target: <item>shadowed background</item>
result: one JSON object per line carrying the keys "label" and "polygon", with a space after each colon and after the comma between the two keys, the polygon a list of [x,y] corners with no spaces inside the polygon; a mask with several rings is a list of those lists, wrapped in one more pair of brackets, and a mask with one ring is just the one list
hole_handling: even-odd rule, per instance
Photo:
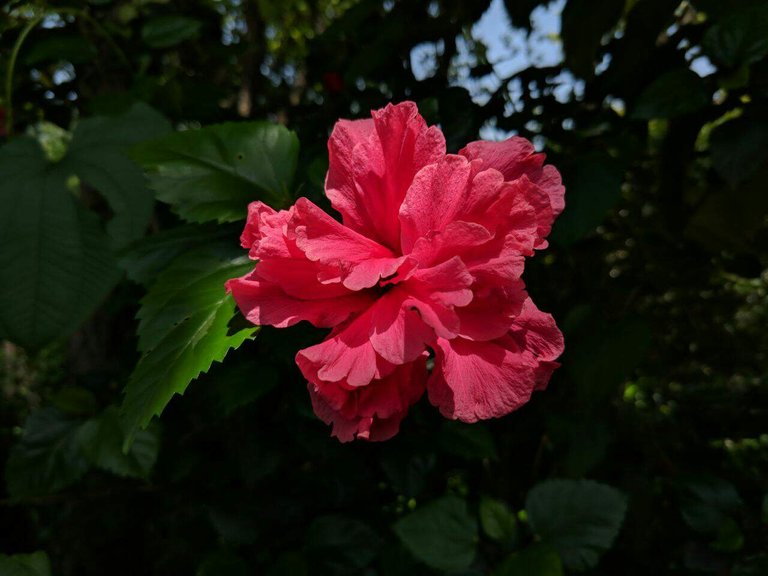
{"label": "shadowed background", "polygon": [[[768,2],[740,0],[476,0],[93,0],[86,2],[8,2],[0,11],[1,137],[9,142],[0,152],[0,454],[6,474],[0,495],[0,574],[68,576],[158,574],[234,575],[443,574],[465,575],[658,574],[768,575],[768,295]],[[396,438],[383,444],[339,444],[313,413],[293,356],[299,348],[321,340],[321,331],[304,326],[249,334],[234,319],[212,346],[243,344],[194,381],[196,356],[182,346],[196,336],[181,332],[167,344],[191,373],[159,419],[136,435],[130,452],[121,451],[129,431],[120,410],[127,382],[140,381],[143,393],[174,395],[161,361],[135,369],[147,337],[135,319],[176,306],[182,325],[216,304],[192,291],[195,284],[215,287],[234,274],[200,244],[236,246],[246,199],[260,198],[276,207],[304,195],[321,204],[328,132],[338,118],[366,117],[372,108],[413,99],[428,122],[440,124],[452,153],[479,137],[496,140],[516,134],[530,139],[564,175],[567,208],[554,227],[549,246],[527,264],[524,280],[539,308],[553,314],[566,335],[566,351],[547,391],[507,418],[473,425],[444,421],[425,399],[411,410]],[[270,169],[283,186],[261,194],[206,173],[220,197],[190,199],[186,186],[173,187],[161,176],[201,177],[192,164],[167,164],[168,145],[147,144],[175,129],[193,137],[210,124],[264,120],[295,130],[300,146],[279,130],[281,148],[252,164],[255,181]],[[151,295],[158,286],[178,290],[167,302]],[[233,151],[247,135],[232,127]]]}

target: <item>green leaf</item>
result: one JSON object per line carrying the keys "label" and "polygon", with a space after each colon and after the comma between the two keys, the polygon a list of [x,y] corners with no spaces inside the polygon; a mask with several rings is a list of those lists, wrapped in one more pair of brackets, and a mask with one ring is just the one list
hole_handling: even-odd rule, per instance
{"label": "green leaf", "polygon": [[568,208],[558,219],[551,234],[552,241],[562,245],[570,245],[589,233],[602,223],[610,209],[619,201],[624,174],[623,164],[605,153],[587,153],[577,158],[571,170],[566,174],[565,181],[568,187]]}
{"label": "green leaf", "polygon": [[733,187],[746,181],[768,162],[768,119],[743,116],[714,127],[710,135],[710,150],[713,166],[724,180]]}
{"label": "green leaf", "polygon": [[96,49],[83,36],[75,35],[62,35],[56,34],[42,38],[30,46],[24,57],[24,63],[28,66],[34,66],[41,63],[66,61],[75,64],[92,62],[97,53]]}
{"label": "green leaf", "polygon": [[235,364],[226,363],[221,365],[216,371],[210,373],[209,383],[215,388],[216,400],[216,407],[221,414],[227,416],[241,407],[254,402],[274,389],[278,384],[278,373],[275,367],[262,360],[258,362],[243,362]]}
{"label": "green leaf", "polygon": [[766,493],[762,499],[761,516],[762,521],[764,524],[768,524],[768,493]]}
{"label": "green leaf", "polygon": [[493,576],[563,576],[563,570],[562,563],[557,551],[545,545],[535,545],[513,554],[506,558],[493,573]]}
{"label": "green leaf", "polygon": [[447,571],[458,571],[466,568],[474,561],[478,539],[477,521],[469,514],[466,503],[456,496],[445,496],[422,507],[396,522],[393,527],[396,534],[407,549],[417,558],[432,568]]}
{"label": "green leaf", "polygon": [[715,62],[730,67],[753,64],[768,54],[768,10],[764,5],[734,12],[708,29],[702,38],[702,46],[706,54],[712,57]]}
{"label": "green leaf", "polygon": [[628,318],[617,322],[607,323],[597,319],[590,319],[587,325],[569,337],[570,346],[568,370],[577,387],[577,395],[581,405],[590,408],[601,406],[615,396],[623,380],[632,374],[643,359],[651,343],[652,335],[650,328],[644,320],[639,318]]}
{"label": "green leaf", "polygon": [[715,534],[727,520],[729,515],[735,513],[743,506],[743,502],[736,489],[731,483],[719,478],[708,476],[699,476],[684,479],[680,484],[681,498],[681,510],[684,520],[693,529],[704,534]]}
{"label": "green leaf", "polygon": [[97,410],[97,400],[92,392],[84,388],[71,386],[67,386],[57,391],[52,398],[52,402],[55,407],[63,413],[70,416],[88,416],[94,414]]}
{"label": "green leaf", "polygon": [[69,172],[59,164],[50,166],[37,142],[21,136],[0,149],[0,204],[3,208],[0,212],[0,334],[24,347],[37,348],[73,330],[103,299],[120,276],[110,250],[110,241],[96,215],[85,209],[67,189],[66,182]]}
{"label": "green leaf", "polygon": [[3,576],[51,576],[51,568],[48,556],[45,552],[40,551],[29,554],[6,555],[0,554],[0,573]]}
{"label": "green leaf", "polygon": [[296,135],[284,127],[264,122],[242,122],[215,125],[198,130],[180,132],[152,142],[146,143],[134,149],[133,157],[149,171],[151,185],[160,200],[169,204],[178,215],[191,222],[203,222],[213,220],[224,222],[244,219],[250,201],[261,199],[280,204],[287,202],[298,156],[299,144]]}
{"label": "green leaf", "polygon": [[446,452],[468,460],[499,459],[493,435],[484,424],[468,424],[456,421],[445,421],[441,427],[440,440],[440,446]]}
{"label": "green leaf", "polygon": [[496,541],[509,544],[513,544],[517,537],[517,520],[515,515],[507,506],[504,502],[488,497],[483,497],[480,502],[479,513],[481,525],[487,536]]}
{"label": "green leaf", "polygon": [[211,553],[206,556],[196,572],[196,576],[249,576],[251,573],[248,563],[241,557],[231,550],[223,549]]}
{"label": "green leaf", "polygon": [[732,553],[737,552],[743,548],[744,542],[744,536],[739,526],[734,519],[729,517],[724,520],[718,527],[715,538],[711,544],[711,548],[719,552]]}
{"label": "green leaf", "polygon": [[136,432],[148,425],[153,416],[159,415],[175,394],[183,394],[190,382],[209,369],[213,361],[221,362],[230,349],[236,348],[254,335],[257,329],[253,327],[230,334],[228,325],[234,314],[235,303],[224,287],[225,280],[245,274],[254,264],[245,257],[232,258],[231,247],[211,245],[184,254],[178,258],[159,276],[144,298],[139,313],[139,349],[143,354],[126,387],[123,409],[128,427],[128,436],[124,448],[129,446]]}
{"label": "green leaf", "polygon": [[127,436],[126,425],[121,421],[118,409],[111,406],[100,415],[84,423],[78,432],[78,440],[81,450],[88,461],[93,466],[123,477],[146,478],[154,466],[159,451],[159,437],[156,426],[137,432],[130,450],[127,454],[121,449]]}
{"label": "green leaf", "polygon": [[[722,188],[713,190],[704,200],[691,217],[685,231],[687,236],[699,242],[711,251],[718,253],[725,249],[737,252],[761,252],[759,247],[755,245],[755,238],[763,227],[768,210],[768,194],[765,194],[765,182],[768,175],[768,163],[763,162],[762,167],[746,181],[731,189]],[[735,165],[742,160],[732,156]],[[734,178],[738,177],[735,170],[731,172]],[[749,134],[744,134],[744,140],[749,140]],[[713,151],[713,164],[715,159]]]}
{"label": "green leaf", "polygon": [[[623,12],[625,4],[624,0],[569,0],[562,13],[562,37],[566,64],[578,77],[587,78],[593,74],[597,51],[600,46],[602,37],[616,25]],[[584,17],[585,13],[589,13],[589,18]]]}
{"label": "green leaf", "polygon": [[704,81],[694,72],[686,68],[680,68],[669,71],[655,79],[638,97],[631,114],[631,118],[635,119],[648,120],[658,118],[670,118],[685,115],[705,108],[710,102],[710,95],[707,91]]}
{"label": "green leaf", "polygon": [[203,225],[192,224],[179,226],[144,238],[133,243],[121,251],[119,255],[119,262],[131,280],[143,285],[151,284],[157,277],[176,257],[187,251],[206,244],[215,243],[228,238],[236,238],[240,231],[239,227],[235,230],[229,227],[211,223]]}
{"label": "green leaf", "polygon": [[162,136],[171,130],[169,122],[159,113],[143,103],[136,103],[125,114],[113,117],[94,117],[81,121],[76,127],[66,160],[66,167],[84,182],[97,189],[109,203],[114,215],[107,225],[107,230],[114,241],[115,248],[120,248],[130,241],[143,236],[152,213],[154,200],[151,191],[147,188],[143,172],[125,154],[128,148],[140,142]]}
{"label": "green leaf", "polygon": [[732,576],[765,576],[768,572],[768,554],[762,553],[744,559],[738,562],[734,567],[732,572]]}
{"label": "green leaf", "polygon": [[337,516],[324,516],[314,520],[307,530],[306,539],[307,557],[316,565],[321,565],[333,573],[358,574],[375,559],[381,544],[381,540],[377,533],[366,524],[358,520]]}
{"label": "green leaf", "polygon": [[[36,141],[22,136],[0,149],[0,203],[4,207],[0,214],[0,333],[24,347],[37,348],[74,330],[102,301],[120,277],[112,249],[143,234],[151,214],[153,198],[146,188],[140,169],[132,164],[125,154],[125,148],[144,138],[158,135],[169,128],[162,117],[144,105],[136,105],[123,116],[114,118],[91,118],[80,123],[64,156],[59,162],[50,163]],[[108,201],[114,215],[106,226],[70,190],[73,175],[95,187]]]}
{"label": "green leaf", "polygon": [[568,570],[583,571],[595,567],[603,553],[610,549],[622,525],[626,510],[626,500],[623,494],[612,487],[585,480],[550,480],[537,485],[530,491],[526,500],[526,509],[531,529],[546,543],[558,551],[564,565]]}
{"label": "green leaf", "polygon": [[188,17],[177,15],[168,15],[153,18],[144,24],[141,31],[142,40],[150,47],[160,49],[172,47],[198,36],[202,25],[201,21]]}
{"label": "green leaf", "polygon": [[12,448],[5,470],[8,493],[13,499],[50,494],[67,487],[79,480],[88,471],[88,462],[81,453],[78,434],[82,420],[69,418],[54,408],[44,408],[32,412],[25,423],[23,435],[19,443]]}

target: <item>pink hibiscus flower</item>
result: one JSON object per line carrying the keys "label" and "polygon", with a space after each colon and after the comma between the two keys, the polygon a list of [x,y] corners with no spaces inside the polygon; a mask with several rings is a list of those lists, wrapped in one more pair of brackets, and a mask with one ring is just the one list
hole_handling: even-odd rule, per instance
{"label": "pink hibiscus flower", "polygon": [[[551,315],[539,311],[528,296],[521,278],[525,258],[545,246],[553,220],[564,209],[564,190],[559,173],[524,138],[514,137],[500,143],[473,141],[456,155],[446,153],[444,136],[437,127],[428,127],[411,101],[372,112],[372,119],[337,122],[329,141],[330,165],[326,180],[326,194],[343,219],[339,222],[303,197],[288,210],[276,211],[261,202],[252,202],[241,241],[257,264],[251,273],[226,283],[243,314],[254,324],[286,327],[301,321],[332,330],[323,342],[298,352],[295,360],[306,379],[315,412],[342,442],[354,439],[385,440],[396,434],[407,411],[427,390],[429,399],[445,417],[468,422],[503,416],[527,402],[534,390],[544,389],[563,349],[563,339]],[[434,355],[434,369],[426,370],[430,349]]]}

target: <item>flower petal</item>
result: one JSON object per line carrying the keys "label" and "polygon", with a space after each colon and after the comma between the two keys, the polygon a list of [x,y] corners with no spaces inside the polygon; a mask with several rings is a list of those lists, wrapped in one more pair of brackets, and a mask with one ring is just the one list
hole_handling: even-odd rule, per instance
{"label": "flower petal", "polygon": [[426,381],[426,353],[415,361],[397,368],[386,377],[373,381],[367,386],[351,389],[335,383],[319,382],[308,382],[308,388],[314,410],[317,416],[327,424],[333,424],[332,435],[344,442],[350,441],[356,438],[377,441],[387,440],[397,433],[401,422],[410,407],[417,402],[424,392]]}
{"label": "flower petal", "polygon": [[503,416],[525,404],[536,386],[535,369],[536,363],[532,356],[520,350],[507,338],[486,342],[478,342],[457,338],[452,340],[438,339],[435,351],[435,366],[427,385],[430,402],[438,407],[443,416],[468,422]]}
{"label": "flower petal", "polygon": [[407,257],[397,257],[388,249],[338,222],[306,198],[299,198],[295,205],[295,215],[288,224],[289,234],[293,234],[297,246],[310,260],[330,265],[329,273],[320,277],[323,282],[339,281],[350,290],[359,290],[376,285],[381,279],[394,275]]}
{"label": "flower petal", "polygon": [[530,352],[536,359],[538,363],[536,374],[537,384],[535,389],[540,390],[546,388],[551,374],[560,364],[554,361],[564,352],[564,339],[553,318],[550,314],[542,312],[537,308],[531,299],[527,298],[524,303],[520,313],[515,320],[510,331],[510,336],[518,346]]}
{"label": "flower petal", "polygon": [[280,285],[262,278],[259,274],[260,263],[255,271],[243,277],[229,280],[226,284],[227,290],[231,292],[240,310],[249,321],[257,325],[270,325],[282,328],[290,326],[305,320],[318,327],[334,327],[371,304],[371,295],[350,292],[345,296],[334,296],[325,298],[301,299],[289,295]]}
{"label": "flower petal", "polygon": [[379,355],[390,363],[399,365],[411,362],[425,351],[426,345],[435,339],[435,333],[411,304],[408,293],[403,288],[396,288],[381,297],[372,309],[370,343]]}
{"label": "flower petal", "polygon": [[399,250],[400,232],[397,216],[401,204],[414,176],[420,169],[445,155],[445,140],[438,127],[428,127],[412,101],[390,106],[372,113],[373,120],[337,122],[329,140],[329,169],[326,179],[326,193],[332,204],[342,215],[344,225],[394,250]]}
{"label": "flower petal", "polygon": [[428,382],[428,390],[430,401],[439,408],[444,416],[468,422],[502,416],[518,408],[528,401],[533,391],[545,388],[552,373],[560,365],[554,361],[563,351],[563,339],[551,316],[538,310],[530,299],[526,299],[519,314],[513,322],[509,334],[493,341],[477,342],[459,338],[452,340],[439,339],[435,348],[435,367]]}
{"label": "flower petal", "polygon": [[293,209],[277,211],[260,201],[256,201],[249,204],[246,224],[241,237],[241,244],[244,248],[249,249],[249,254],[252,259],[261,259],[265,257],[284,258],[293,258],[296,254],[296,248],[287,239],[285,235],[287,223],[293,215]]}
{"label": "flower petal", "polygon": [[458,153],[471,160],[478,159],[483,160],[486,166],[497,170],[502,173],[506,181],[516,180],[524,174],[533,182],[545,189],[549,195],[555,216],[559,215],[565,206],[564,199],[565,192],[559,172],[551,165],[544,166],[546,155],[542,153],[536,153],[533,144],[524,138],[515,136],[501,142],[481,141],[471,142]]}
{"label": "flower petal", "polygon": [[505,284],[490,287],[479,284],[473,288],[474,294],[473,300],[468,306],[456,309],[460,324],[459,336],[472,340],[481,341],[493,340],[504,336],[509,330],[516,316],[520,313],[527,295],[522,281],[517,280]]}

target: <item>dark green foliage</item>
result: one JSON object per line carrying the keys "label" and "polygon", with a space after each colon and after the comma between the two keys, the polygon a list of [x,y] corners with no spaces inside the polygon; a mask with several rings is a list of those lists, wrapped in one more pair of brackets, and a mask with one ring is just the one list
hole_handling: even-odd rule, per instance
{"label": "dark green foliage", "polygon": [[566,568],[577,572],[596,567],[600,556],[611,547],[622,525],[627,506],[625,497],[615,489],[592,481],[550,480],[535,486],[526,498],[526,508],[531,528],[543,541],[557,550]]}
{"label": "dark green foliage", "polygon": [[[10,81],[12,105],[0,95],[0,380],[0,576],[123,576],[169,574],[208,576],[405,576],[718,575],[768,575],[768,193],[768,3],[764,0],[480,0],[235,0],[11,2],[0,7],[0,78]],[[238,312],[223,282],[253,269],[238,241],[249,202],[257,200],[282,209],[303,195],[329,209],[322,190],[328,163],[327,137],[336,119],[366,117],[372,108],[413,99],[430,124],[440,124],[452,153],[482,135],[519,134],[532,139],[564,176],[567,208],[553,227],[549,247],[527,262],[524,280],[533,299],[563,327],[567,348],[547,390],[504,419],[470,425],[443,420],[425,399],[411,410],[398,436],[384,444],[339,444],[314,414],[294,358],[297,350],[318,342],[325,332],[306,326],[255,329]],[[12,76],[8,69],[15,43],[37,16],[20,48]],[[424,64],[411,57],[415,46],[429,55]]]}
{"label": "dark green foliage", "polygon": [[399,520],[392,528],[402,542],[414,556],[429,566],[443,571],[454,572],[467,568],[475,558],[478,533],[476,521],[469,513],[465,502],[454,496],[447,496],[430,503]]}

